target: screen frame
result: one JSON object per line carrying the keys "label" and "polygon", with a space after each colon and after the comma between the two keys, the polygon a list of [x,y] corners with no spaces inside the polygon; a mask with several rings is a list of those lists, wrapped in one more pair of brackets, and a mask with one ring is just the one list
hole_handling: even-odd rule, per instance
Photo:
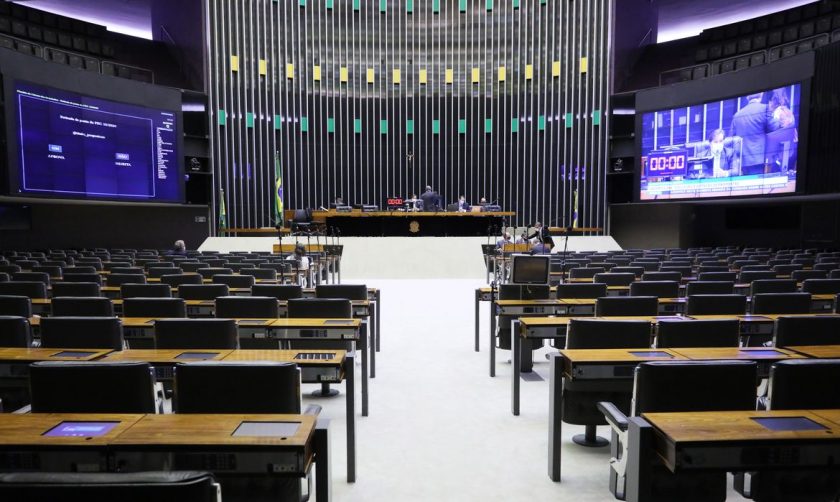
{"label": "screen frame", "polygon": [[[709,201],[731,201],[767,198],[776,199],[805,194],[808,160],[808,129],[811,110],[811,90],[815,64],[814,53],[810,52],[759,66],[697,80],[679,83],[638,92],[636,96],[635,127],[635,162],[637,167],[634,176],[633,203],[679,203]],[[754,92],[766,91],[794,84],[800,84],[800,108],[798,128],[799,141],[797,149],[797,177],[794,191],[775,194],[729,195],[713,197],[694,197],[663,199],[641,199],[641,180],[645,170],[641,166],[643,114],[742,97]]]}
{"label": "screen frame", "polygon": [[[510,284],[519,285],[542,285],[549,284],[551,271],[550,255],[546,254],[535,255],[523,254],[514,254],[512,257],[510,277]],[[546,269],[545,281],[539,282],[516,282],[516,268],[517,262],[532,261],[544,261]]]}
{"label": "screen frame", "polygon": [[[118,202],[122,203],[183,205],[186,201],[185,186],[182,92],[178,89],[140,82],[76,69],[9,51],[0,51],[0,72],[2,76],[4,119],[6,146],[6,172],[4,178],[4,192],[11,197],[24,199],[81,201],[89,203],[104,202]],[[15,96],[17,82],[28,83],[97,99],[172,113],[175,117],[177,153],[175,158],[178,196],[176,200],[162,200],[158,199],[138,200],[117,197],[19,192],[20,182],[19,176],[20,162],[18,154],[20,140],[17,132],[20,127]]]}

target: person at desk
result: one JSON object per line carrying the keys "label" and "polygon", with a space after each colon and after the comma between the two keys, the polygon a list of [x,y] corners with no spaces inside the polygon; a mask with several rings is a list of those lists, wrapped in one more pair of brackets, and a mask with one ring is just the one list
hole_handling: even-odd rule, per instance
{"label": "person at desk", "polygon": [[526,233],[524,232],[516,239],[515,244],[529,244],[529,240]]}
{"label": "person at desk", "polygon": [[432,187],[427,185],[424,193],[420,197],[423,204],[423,211],[439,211],[441,203],[441,197],[437,192],[432,190]]}
{"label": "person at desk", "polygon": [[553,240],[549,233],[548,228],[543,226],[541,222],[537,221],[534,225],[534,232],[527,237],[528,240],[535,240],[536,243],[551,244],[553,247]]}
{"label": "person at desk", "polygon": [[423,209],[423,201],[417,197],[417,193],[411,195],[411,197],[405,201],[407,211],[419,211]]}
{"label": "person at desk", "polygon": [[306,253],[306,249],[304,245],[300,243],[295,245],[294,252],[285,259],[295,262],[293,268],[295,268],[298,276],[298,284],[304,286],[308,281],[310,265],[310,261]]}
{"label": "person at desk", "polygon": [[170,250],[169,254],[175,256],[182,256],[186,255],[186,248],[184,240],[176,240],[173,246],[172,250]]}
{"label": "person at desk", "polygon": [[478,205],[483,207],[484,206],[488,204],[486,199],[485,197],[481,197]]}
{"label": "person at desk", "polygon": [[742,162],[742,174],[747,175],[764,174],[766,162],[766,152],[767,134],[779,128],[773,117],[773,112],[769,110],[768,105],[762,102],[763,93],[756,93],[748,96],[748,104],[742,107],[732,118],[730,136],[739,136],[743,139]]}
{"label": "person at desk", "polygon": [[698,157],[702,157],[708,159],[704,163],[707,167],[711,167],[711,173],[706,169],[704,169],[705,174],[715,178],[735,176],[739,175],[739,168],[734,148],[725,145],[725,131],[722,129],[716,129],[710,133],[708,145],[704,145],[702,149],[698,152]]}
{"label": "person at desk", "polygon": [[467,204],[465,199],[465,195],[461,195],[459,198],[458,203],[458,211],[461,212],[469,212],[471,209],[471,205]]}
{"label": "person at desk", "polygon": [[531,255],[544,254],[550,254],[553,247],[553,241],[549,240],[550,241],[540,242],[538,241],[531,249]]}
{"label": "person at desk", "polygon": [[502,237],[503,238],[498,239],[495,246],[497,250],[502,248],[507,244],[513,244],[512,238],[510,234],[511,233],[505,232]]}

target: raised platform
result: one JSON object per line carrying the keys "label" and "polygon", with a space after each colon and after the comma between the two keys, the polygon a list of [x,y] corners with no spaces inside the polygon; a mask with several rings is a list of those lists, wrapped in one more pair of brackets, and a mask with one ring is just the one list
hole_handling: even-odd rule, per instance
{"label": "raised platform", "polygon": [[[353,279],[438,279],[443,278],[483,280],[485,273],[481,244],[488,244],[488,238],[470,237],[348,237],[339,240],[344,247],[342,262],[342,280],[346,282]],[[278,239],[265,237],[210,237],[198,249],[226,252],[235,251],[270,251]],[[621,249],[612,237],[606,236],[573,236],[568,238],[568,251],[605,251]],[[561,251],[565,238],[555,238]],[[283,244],[293,243],[295,238],[283,238]],[[317,241],[313,238],[309,242],[314,245]],[[299,242],[308,243],[303,237]],[[318,243],[325,244],[321,238]]]}
{"label": "raised platform", "polygon": [[349,212],[331,211],[313,211],[312,216],[314,223],[323,223],[330,228],[338,228],[343,236],[370,236],[387,237],[400,236],[417,237],[434,236],[438,237],[449,236],[486,236],[490,227],[504,227],[507,218],[515,216],[515,212],[421,212],[385,211],[363,212],[356,210]]}

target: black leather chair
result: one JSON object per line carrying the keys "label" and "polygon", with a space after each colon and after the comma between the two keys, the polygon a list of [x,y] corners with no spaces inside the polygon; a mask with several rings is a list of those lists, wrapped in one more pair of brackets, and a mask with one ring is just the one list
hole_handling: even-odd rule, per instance
{"label": "black leather chair", "polygon": [[57,282],[52,285],[51,294],[52,298],[65,297],[101,297],[101,288],[99,283],[89,282]]}
{"label": "black leather chair", "polygon": [[650,271],[642,274],[642,281],[674,281],[678,283],[682,280],[682,274],[678,272],[668,272]]}
{"label": "black leather chair", "polygon": [[182,285],[201,285],[203,282],[201,275],[194,273],[186,273],[182,274],[165,274],[160,277],[160,283],[168,285],[173,288],[178,288]]}
{"label": "black leather chair", "polygon": [[195,272],[202,276],[203,279],[211,279],[217,275],[232,275],[234,271],[230,268],[222,267],[214,268],[216,267],[205,267],[203,268],[198,268]]}
{"label": "black leather chair", "polygon": [[[730,273],[730,268],[726,265],[721,265],[701,264],[698,268],[698,279],[700,274],[709,273]],[[736,276],[738,275],[733,272]]]}
{"label": "black leather chair", "polygon": [[739,273],[738,278],[739,283],[751,284],[754,280],[765,279],[774,279],[777,277],[777,273],[774,271],[745,271]]}
{"label": "black leather chair", "polygon": [[700,281],[713,281],[717,282],[722,281],[735,283],[738,278],[738,274],[735,272],[699,272],[697,278]]}
{"label": "black leather chair", "polygon": [[199,269],[203,269],[210,268],[204,263],[193,261],[188,260],[173,260],[173,264],[184,271],[184,273],[192,274],[196,274]]}
{"label": "black leather chair", "polygon": [[19,265],[15,264],[4,263],[0,265],[0,272],[5,273],[11,275],[22,271],[22,269]]}
{"label": "black leather chair", "polygon": [[156,349],[238,349],[239,343],[236,322],[232,319],[160,319],[155,322],[155,333]]}
{"label": "black leather chair", "polygon": [[621,297],[617,296],[611,297],[607,296],[596,299],[595,310],[595,316],[656,316],[658,312],[658,299],[654,296],[625,296]]}
{"label": "black leather chair", "polygon": [[154,374],[151,365],[146,362],[109,362],[91,361],[79,362],[49,361],[30,364],[31,412],[36,413],[119,413],[152,414],[157,412]]}
{"label": "black leather chair", "polygon": [[717,295],[707,294],[700,294],[687,296],[686,307],[686,315],[742,315],[746,314],[747,304],[747,299],[746,295],[728,294]]}
{"label": "black leather chair", "polygon": [[753,314],[805,314],[810,313],[811,307],[811,294],[799,292],[797,293],[767,293],[757,294],[752,297],[752,303],[751,308]]}
{"label": "black leather chair", "polygon": [[172,290],[169,284],[159,283],[161,284],[124,284],[120,286],[120,296],[123,300],[131,298],[170,298],[172,295]]}
{"label": "black leather chair", "polygon": [[645,271],[644,267],[628,266],[616,266],[611,269],[609,273],[630,273],[634,274],[637,279],[641,278]]}
{"label": "black leather chair", "polygon": [[18,347],[23,348],[31,346],[31,332],[29,322],[27,318],[18,316],[0,315],[0,347]]}
{"label": "black leather chair", "polygon": [[677,298],[679,294],[680,285],[678,281],[666,281],[639,281],[630,284],[629,296],[654,296],[658,298]]}
{"label": "black leather chair", "polygon": [[251,289],[252,296],[268,296],[273,297],[279,300],[286,300],[300,298],[304,297],[301,285],[287,285],[265,284],[255,284]]}
{"label": "black leather chair", "polygon": [[805,279],[802,283],[802,292],[806,292],[812,294],[836,294],[840,293],[840,279]]}
{"label": "black leather chair", "polygon": [[368,297],[367,286],[363,284],[342,284],[338,285],[317,285],[315,289],[316,298],[332,298],[352,300],[366,300]]}
{"label": "black leather chair", "polygon": [[781,347],[819,345],[831,345],[840,344],[840,317],[808,316],[780,316],[775,320],[774,339],[774,346]]}
{"label": "black leather chair", "polygon": [[63,317],[53,316],[40,319],[41,346],[45,348],[96,349],[109,349],[119,351],[123,349],[124,344],[122,323],[120,319],[115,317],[83,317],[77,316]]}
{"label": "black leather chair", "polygon": [[691,266],[687,265],[670,265],[662,264],[659,270],[665,272],[679,272],[682,277],[690,277],[693,272]]}
{"label": "black leather chair", "polygon": [[246,276],[252,276],[256,279],[261,280],[272,280],[272,281],[277,279],[277,271],[271,268],[261,268],[264,266],[262,264],[259,268],[244,268],[240,270],[240,274]]}
{"label": "black leather chair", "polygon": [[250,275],[226,274],[219,274],[212,277],[212,282],[215,284],[222,284],[226,285],[230,288],[237,288],[244,289],[251,288],[256,282],[255,277]]}
{"label": "black leather chair", "polygon": [[32,267],[31,272],[40,272],[45,273],[51,278],[62,278],[63,272],[61,266],[53,265],[54,266],[42,265]]}
{"label": "black leather chair", "polygon": [[217,318],[279,318],[279,306],[278,301],[275,297],[241,296],[224,296],[215,298],[215,314]]}
{"label": "black leather chair", "polygon": [[726,320],[662,320],[657,323],[656,347],[661,348],[719,347],[738,347],[740,339],[740,331],[738,319]]}
{"label": "black leather chair", "polygon": [[296,364],[285,362],[239,362],[203,361],[179,364],[175,367],[175,374],[173,410],[177,413],[192,413],[297,414],[301,413],[301,380],[300,373]]}
{"label": "black leather chair", "polygon": [[47,284],[37,281],[12,281],[0,283],[0,295],[5,296],[24,296],[33,299],[40,299],[47,298]]}
{"label": "black leather chair", "polygon": [[31,299],[27,296],[17,295],[8,295],[4,294],[0,296],[0,315],[18,316],[21,317],[28,318],[32,317]]}
{"label": "black leather chair", "polygon": [[28,282],[40,282],[48,286],[49,286],[51,282],[49,274],[42,272],[19,272],[12,274],[11,281]]}
{"label": "black leather chair", "polygon": [[146,278],[144,274],[117,274],[113,273],[106,276],[106,285],[113,287],[121,286],[123,284],[142,284],[146,283]]}
{"label": "black leather chair", "polygon": [[824,279],[828,278],[828,271],[822,270],[798,270],[791,273],[791,278],[797,282],[801,282],[808,279]]}
{"label": "black leather chair", "polygon": [[208,472],[178,471],[157,472],[152,470],[134,473],[77,473],[31,472],[9,473],[0,474],[0,499],[11,501],[16,500],[32,502],[53,502],[57,500],[75,500],[89,502],[112,502],[116,500],[123,502],[181,502],[185,501],[202,502],[218,502],[219,485],[212,474]]}
{"label": "black leather chair", "polygon": [[636,275],[633,273],[621,273],[607,272],[605,273],[598,273],[594,275],[593,282],[606,284],[608,286],[628,286],[636,280]]}
{"label": "black leather chair", "polygon": [[[99,273],[95,272],[73,272],[67,271],[64,273],[63,280],[65,282],[73,282],[77,283],[81,282],[88,283],[95,283],[101,285],[103,282],[102,277]],[[78,268],[83,268],[81,267],[75,267]]]}
{"label": "black leather chair", "polygon": [[593,299],[607,296],[608,288],[606,284],[600,283],[564,283],[556,285],[557,291],[556,295],[558,299]]}
{"label": "black leather chair", "polygon": [[569,270],[569,278],[571,279],[594,278],[595,274],[607,272],[605,271],[607,270],[603,267],[577,267]]}
{"label": "black leather chair", "polygon": [[[757,364],[751,361],[668,361],[664,362],[645,362],[636,367],[633,391],[631,416],[640,416],[644,413],[666,412],[720,411],[755,410],[756,400]],[[628,417],[615,403],[601,402],[598,406],[613,430],[610,487],[617,498],[624,499],[624,477],[628,463],[642,461],[650,474],[651,484],[644,486],[651,496],[649,500],[657,502],[686,501],[724,501],[726,497],[727,483],[725,472],[684,471],[675,475],[659,461],[654,461],[653,465],[638,451],[627,451]]]}
{"label": "black leather chair", "polygon": [[768,293],[790,293],[798,291],[798,286],[796,280],[780,279],[759,279],[753,281],[750,286],[750,295]]}
{"label": "black leather chair", "polygon": [[691,281],[686,284],[685,296],[688,296],[700,294],[734,294],[734,287],[735,283],[731,281]]}
{"label": "black leather chair", "polygon": [[181,268],[177,267],[156,267],[148,267],[148,278],[159,278],[165,275],[172,275],[183,274],[184,272]]}
{"label": "black leather chair", "polygon": [[138,297],[123,299],[123,317],[130,317],[169,318],[186,318],[186,301],[180,298],[152,297],[147,298]]}
{"label": "black leather chair", "polygon": [[52,299],[51,304],[52,316],[59,316],[110,317],[114,317],[114,311],[113,304],[110,299],[102,297],[60,297]]}
{"label": "black leather chair", "polygon": [[[585,434],[573,436],[573,441],[583,446],[598,447],[607,445],[606,440],[597,436],[597,425],[606,425],[603,415],[597,408],[597,403],[604,400],[618,403],[623,410],[629,411],[632,382],[628,380],[612,380],[601,382],[573,380],[563,376],[563,403],[562,416],[565,423],[585,426]],[[647,321],[614,321],[590,319],[571,319],[568,328],[565,349],[650,348],[651,342],[651,324]]]}
{"label": "black leather chair", "polygon": [[10,275],[4,272],[0,272],[0,282],[7,282],[11,280]]}
{"label": "black leather chair", "polygon": [[115,267],[110,269],[111,274],[129,274],[144,275],[145,271],[143,267]]}
{"label": "black leather chair", "polygon": [[178,287],[178,297],[187,300],[213,300],[218,297],[225,296],[229,296],[229,287],[225,284],[184,284]]}

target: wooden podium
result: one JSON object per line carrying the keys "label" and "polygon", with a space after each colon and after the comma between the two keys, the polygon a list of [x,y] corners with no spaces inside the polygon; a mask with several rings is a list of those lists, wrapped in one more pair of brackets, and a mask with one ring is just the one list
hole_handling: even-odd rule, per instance
{"label": "wooden podium", "polygon": [[[273,244],[273,253],[290,253],[294,252],[296,244]],[[304,244],[307,253],[323,253],[325,249],[325,246],[321,244]]]}

